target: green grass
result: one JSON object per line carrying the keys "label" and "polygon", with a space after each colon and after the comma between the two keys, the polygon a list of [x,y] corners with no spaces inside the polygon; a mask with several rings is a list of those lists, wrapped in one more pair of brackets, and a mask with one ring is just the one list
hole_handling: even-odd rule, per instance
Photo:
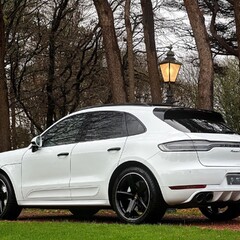
{"label": "green grass", "polygon": [[202,229],[197,227],[169,225],[137,225],[96,223],[74,222],[70,222],[66,221],[62,222],[41,222],[27,221],[23,222],[17,221],[12,222],[4,221],[0,221],[0,240],[37,240],[41,239],[48,240],[72,240],[76,239],[87,240],[91,240],[95,239],[100,240],[126,240],[124,239],[133,240],[163,240],[167,239],[172,240],[182,240],[209,239],[213,240],[217,239],[232,240],[240,240],[240,232],[227,230],[218,230]]}

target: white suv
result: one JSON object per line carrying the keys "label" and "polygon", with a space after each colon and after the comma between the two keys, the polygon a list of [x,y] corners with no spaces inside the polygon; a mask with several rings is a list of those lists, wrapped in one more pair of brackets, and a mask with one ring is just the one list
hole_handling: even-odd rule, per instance
{"label": "white suv", "polygon": [[84,109],[69,115],[58,121],[39,136],[33,139],[29,147],[0,154],[0,219],[13,219],[17,218],[23,207],[42,207],[67,208],[76,216],[94,215],[99,209],[112,207],[122,221],[129,223],[139,223],[148,221],[157,221],[162,218],[167,208],[177,208],[198,207],[204,215],[213,220],[221,220],[232,219],[240,215],[240,136],[227,127],[221,115],[215,112],[183,108],[163,106],[133,105],[112,105]]}

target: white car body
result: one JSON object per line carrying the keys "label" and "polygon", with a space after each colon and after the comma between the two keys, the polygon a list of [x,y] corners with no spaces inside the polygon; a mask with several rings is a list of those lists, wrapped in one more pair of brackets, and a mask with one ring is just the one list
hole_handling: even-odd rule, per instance
{"label": "white car body", "polygon": [[[86,141],[54,146],[41,147],[35,151],[32,150],[32,143],[28,148],[6,152],[0,154],[0,171],[8,176],[12,184],[18,205],[23,207],[36,206],[57,207],[88,206],[111,207],[111,202],[109,195],[112,186],[110,183],[115,171],[122,166],[128,167],[128,163],[146,168],[154,176],[161,191],[162,196],[167,207],[186,207],[190,206],[197,207],[202,204],[209,204],[219,202],[240,202],[240,186],[237,181],[240,174],[240,136],[236,134],[190,133],[179,131],[157,117],[152,113],[158,106],[141,106],[121,105],[119,106],[104,106],[85,109],[67,116],[64,119],[74,115],[90,112],[113,111],[128,113],[139,119],[146,128],[144,133],[116,138],[98,140],[94,141]],[[221,144],[215,145],[208,151],[185,150],[181,151],[176,150],[172,151],[161,149],[161,144],[183,141],[187,143],[195,140],[201,144],[200,140]],[[235,179],[233,184],[229,184],[226,177],[231,174]],[[162,106],[161,108],[166,110],[170,108]],[[46,134],[48,128],[42,135]]]}

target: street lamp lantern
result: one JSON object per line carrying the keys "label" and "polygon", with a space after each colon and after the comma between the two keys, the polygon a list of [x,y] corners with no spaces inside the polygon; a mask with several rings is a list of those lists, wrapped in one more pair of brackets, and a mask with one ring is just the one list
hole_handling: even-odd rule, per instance
{"label": "street lamp lantern", "polygon": [[167,57],[159,64],[163,79],[164,83],[166,83],[168,84],[167,97],[166,103],[168,104],[172,104],[174,103],[173,98],[173,96],[171,88],[171,83],[175,83],[176,80],[180,69],[182,64],[176,60],[174,56],[175,56],[174,52],[172,50],[172,45],[169,46],[169,50],[167,53]]}

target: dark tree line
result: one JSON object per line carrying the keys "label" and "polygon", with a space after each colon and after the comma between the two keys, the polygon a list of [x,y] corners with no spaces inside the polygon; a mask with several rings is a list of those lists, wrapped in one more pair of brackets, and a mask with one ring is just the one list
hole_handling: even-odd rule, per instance
{"label": "dark tree line", "polygon": [[[158,53],[156,49],[156,28],[164,35],[165,31],[174,31],[184,39],[189,38],[195,38],[195,45],[184,44],[189,49],[196,49],[198,56],[199,70],[196,106],[207,109],[213,109],[213,83],[216,67],[215,56],[225,54],[240,58],[240,1],[224,0],[186,0],[182,1],[116,0],[60,0],[48,1],[26,0],[9,0],[1,2],[0,7],[0,112],[0,134],[5,137],[0,146],[0,151],[19,147],[29,140],[24,141],[22,135],[34,136],[63,116],[85,106],[108,103],[145,102],[160,103],[164,100],[162,83],[158,67]],[[186,12],[190,23],[190,27],[178,22],[177,29],[158,14],[158,10],[163,8],[170,10],[179,9]],[[210,21],[206,21],[206,15]],[[167,28],[163,27],[167,22]]]}

